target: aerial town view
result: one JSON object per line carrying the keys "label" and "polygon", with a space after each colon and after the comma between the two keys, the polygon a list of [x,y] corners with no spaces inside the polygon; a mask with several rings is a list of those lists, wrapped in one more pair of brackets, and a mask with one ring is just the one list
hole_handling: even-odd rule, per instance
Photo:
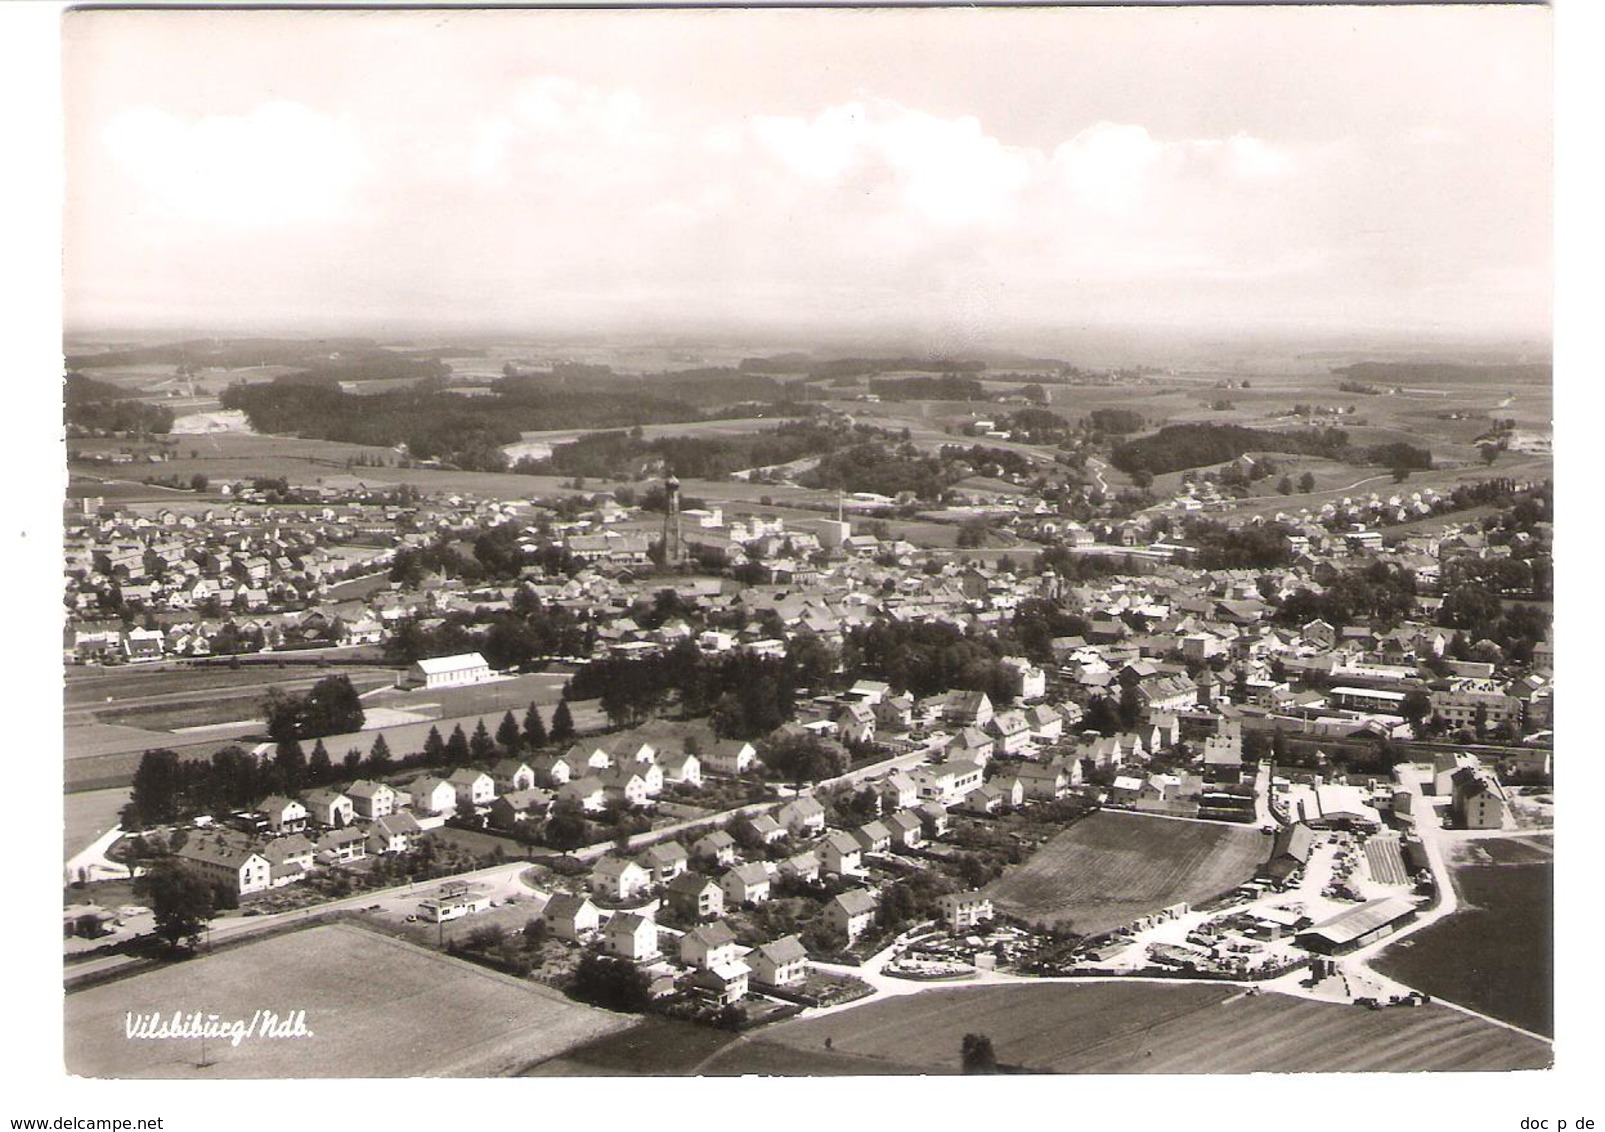
{"label": "aerial town view", "polygon": [[1444,7],[1409,10],[682,12],[70,12],[63,18],[67,175],[62,544],[64,1066],[83,1079],[1351,1073],[1548,1070],[1555,1064],[1553,497],[1547,10]]}

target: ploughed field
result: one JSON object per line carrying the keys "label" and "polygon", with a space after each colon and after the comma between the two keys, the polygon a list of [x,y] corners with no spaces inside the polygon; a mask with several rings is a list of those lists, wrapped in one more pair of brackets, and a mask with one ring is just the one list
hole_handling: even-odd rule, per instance
{"label": "ploughed field", "polygon": [[[228,1078],[482,1076],[504,1075],[632,1024],[628,1018],[572,1002],[559,993],[344,923],[284,934],[67,995],[65,1002],[66,1066],[71,1074],[106,1078],[171,1078],[203,1076]],[[199,1039],[143,1040],[127,1037],[126,1014],[202,1011],[249,1022],[258,1009],[279,1013],[304,1010],[308,1037],[246,1038],[237,1045],[215,1038],[206,1042],[204,1068]]]}
{"label": "ploughed field", "polygon": [[1010,870],[986,890],[997,909],[1030,921],[1051,924],[1067,919],[1075,932],[1094,936],[1176,902],[1197,903],[1227,891],[1253,876],[1268,856],[1270,841],[1258,828],[1167,819],[1103,810],[1079,821],[1043,845],[1024,864]]}
{"label": "ploughed field", "polygon": [[853,1066],[872,1061],[888,1072],[959,1072],[962,1036],[975,1032],[991,1038],[999,1063],[1041,1072],[1076,1073],[1207,1073],[1353,1071],[1483,1071],[1544,1068],[1552,1062],[1550,1045],[1438,1005],[1371,1010],[1346,1004],[1312,1002],[1275,993],[1248,996],[1240,987],[1215,984],[1178,985],[1147,982],[1046,983],[939,990],[886,999],[824,1017],[783,1023],[716,1057],[703,1072],[739,1072],[751,1062],[757,1072],[785,1073],[787,1047],[802,1055],[803,1072],[824,1073],[831,1057],[840,1058],[840,1073],[863,1072]]}
{"label": "ploughed field", "polygon": [[1387,949],[1371,963],[1379,971],[1415,988],[1541,1034],[1553,1035],[1553,843],[1545,837],[1480,840],[1459,848],[1459,858],[1450,864],[1460,905],[1456,913],[1409,935]]}

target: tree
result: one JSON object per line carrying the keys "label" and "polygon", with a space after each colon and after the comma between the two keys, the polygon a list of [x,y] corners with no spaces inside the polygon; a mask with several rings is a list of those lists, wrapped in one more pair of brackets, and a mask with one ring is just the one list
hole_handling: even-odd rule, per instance
{"label": "tree", "polygon": [[437,726],[432,726],[423,745],[423,752],[427,766],[438,766],[444,763],[446,756],[446,744],[439,731]]}
{"label": "tree", "polygon": [[791,782],[812,782],[842,774],[847,768],[846,754],[839,747],[827,744],[812,733],[781,738],[764,744],[759,752],[759,758],[773,776]]}
{"label": "tree", "polygon": [[545,842],[551,847],[566,851],[578,848],[586,844],[588,839],[588,824],[578,803],[567,802],[555,804],[544,829]]}
{"label": "tree", "polygon": [[377,777],[388,773],[392,766],[392,755],[385,737],[382,733],[375,737],[367,762],[369,773]]}
{"label": "tree", "polygon": [[455,767],[462,766],[469,761],[471,748],[467,737],[463,731],[461,724],[457,724],[445,745],[444,758],[447,765]]}
{"label": "tree", "polygon": [[1486,443],[1479,447],[1479,451],[1480,457],[1484,464],[1490,466],[1496,461],[1500,452],[1498,444]]}
{"label": "tree", "polygon": [[362,761],[361,751],[355,747],[350,747],[342,760],[343,771],[348,778],[354,778],[359,774]]}
{"label": "tree", "polygon": [[532,701],[529,706],[524,718],[523,729],[523,737],[525,745],[531,749],[538,749],[545,746],[548,741],[547,729],[536,703]]}
{"label": "tree", "polygon": [[478,721],[472,736],[469,741],[469,749],[474,760],[482,761],[490,757],[495,752],[495,743],[482,717]]}
{"label": "tree", "polygon": [[1413,689],[1405,694],[1401,707],[1401,713],[1409,723],[1416,738],[1420,738],[1424,735],[1426,721],[1431,716],[1432,708],[1430,694],[1420,689]]}
{"label": "tree", "polygon": [[307,762],[306,757],[298,741],[294,737],[278,742],[274,757],[274,765],[279,775],[281,787],[286,793],[293,794],[301,789],[307,779]]}
{"label": "tree", "polygon": [[332,781],[334,776],[331,760],[327,750],[322,740],[318,739],[315,743],[308,761],[307,772],[308,781],[315,785],[321,785]]}
{"label": "tree", "polygon": [[143,890],[151,905],[157,934],[166,941],[170,952],[176,953],[184,943],[192,952],[197,946],[214,911],[213,891],[210,882],[195,871],[175,860],[169,859],[159,862],[142,881]]}
{"label": "tree", "polygon": [[1312,493],[1315,489],[1316,482],[1313,473],[1309,471],[1305,471],[1300,477],[1298,483],[1299,492],[1305,494]]}
{"label": "tree", "polygon": [[575,733],[574,724],[567,700],[560,701],[553,715],[550,736],[552,742],[558,744],[568,743],[573,740]]}
{"label": "tree", "polygon": [[1393,482],[1400,483],[1408,479],[1410,474],[1410,469],[1406,467],[1395,467],[1391,472]]}
{"label": "tree", "polygon": [[1123,729],[1130,729],[1135,727],[1141,714],[1142,700],[1136,685],[1130,684],[1123,687],[1120,693],[1117,710],[1120,723]]}
{"label": "tree", "polygon": [[1290,475],[1284,474],[1279,479],[1276,486],[1278,493],[1284,495],[1288,495],[1292,493],[1293,485]]}
{"label": "tree", "polygon": [[983,1034],[968,1033],[963,1036],[961,1044],[961,1060],[964,1074],[995,1074],[998,1070],[997,1060],[990,1038]]}
{"label": "tree", "polygon": [[587,951],[576,967],[570,989],[574,997],[590,1004],[618,1011],[637,1012],[644,1010],[650,1002],[651,976],[633,962],[594,951]]}
{"label": "tree", "polygon": [[496,744],[509,754],[515,753],[522,745],[522,733],[513,712],[509,710],[505,713],[496,733]]}
{"label": "tree", "polygon": [[465,794],[459,798],[454,811],[454,819],[460,824],[468,828],[477,829],[482,827],[483,822],[471,797]]}
{"label": "tree", "polygon": [[139,829],[172,821],[177,817],[180,800],[180,763],[177,753],[168,749],[157,749],[144,752],[133,778],[131,799],[123,812],[122,823],[126,828]]}

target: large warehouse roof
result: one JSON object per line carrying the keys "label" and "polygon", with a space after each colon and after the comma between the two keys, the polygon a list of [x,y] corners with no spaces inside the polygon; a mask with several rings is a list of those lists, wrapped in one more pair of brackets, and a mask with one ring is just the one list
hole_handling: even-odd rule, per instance
{"label": "large warehouse roof", "polygon": [[1402,896],[1390,896],[1373,900],[1341,913],[1310,930],[1306,935],[1318,937],[1335,946],[1346,945],[1378,928],[1396,921],[1414,912],[1415,905]]}
{"label": "large warehouse roof", "polygon": [[488,663],[479,652],[451,656],[419,659],[416,664],[425,675],[434,675],[488,667]]}

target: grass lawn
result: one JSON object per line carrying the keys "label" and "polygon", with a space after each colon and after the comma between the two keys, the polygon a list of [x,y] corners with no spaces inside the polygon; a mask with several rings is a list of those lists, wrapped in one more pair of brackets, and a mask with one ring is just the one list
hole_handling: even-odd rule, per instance
{"label": "grass lawn", "polygon": [[[572,1002],[555,991],[462,962],[356,926],[339,924],[292,932],[66,996],[66,1062],[69,1073],[101,1078],[228,1078],[482,1076],[502,1075],[630,1025],[627,1018]],[[221,1040],[207,1042],[208,1067],[201,1067],[198,1040],[132,1040],[125,1036],[125,1013],[200,1011],[249,1021],[258,1009],[278,1012],[305,1010],[309,1036],[295,1039],[247,1038],[235,1047]]]}
{"label": "grass lawn", "polygon": [[957,1071],[963,1034],[980,1032],[992,1039],[1000,1062],[1043,1071],[1070,1073],[1217,1073],[1333,1071],[1494,1070],[1544,1067],[1552,1061],[1549,1045],[1436,1006],[1371,1011],[1348,1005],[1316,1003],[1275,994],[1250,997],[1230,986],[1107,982],[1073,985],[1064,983],[938,990],[872,1002],[832,1016],[784,1023],[763,1033],[763,1043],[795,1049],[811,1060],[824,1056],[824,1039],[830,1038],[834,1055],[880,1061],[896,1072]]}
{"label": "grass lawn", "polygon": [[1023,864],[1010,870],[986,890],[998,909],[1034,922],[1052,923],[1069,919],[1075,931],[1091,936],[1121,926],[1134,918],[1181,901],[1197,903],[1223,892],[1250,878],[1267,856],[1270,841],[1256,829],[1222,824],[1172,820],[1104,810],[1086,817],[1050,840]]}
{"label": "grass lawn", "polygon": [[518,1075],[538,1077],[563,1076],[686,1075],[735,1039],[735,1034],[685,1022],[650,1016],[639,1019],[633,1026],[569,1050],[560,1057],[529,1065]]}
{"label": "grass lawn", "polygon": [[1461,908],[1456,913],[1413,934],[1385,950],[1372,964],[1380,971],[1408,985],[1535,1032],[1553,1035],[1554,1017],[1553,912],[1553,859],[1543,857],[1535,841],[1501,840],[1476,843],[1477,859],[1450,865]]}

